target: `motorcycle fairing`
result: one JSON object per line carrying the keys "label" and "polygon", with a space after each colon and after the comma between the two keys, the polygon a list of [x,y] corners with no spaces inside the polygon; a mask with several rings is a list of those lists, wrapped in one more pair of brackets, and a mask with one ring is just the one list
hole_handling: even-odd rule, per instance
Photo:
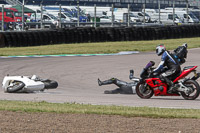
{"label": "motorcycle fairing", "polygon": [[[154,95],[157,96],[161,95],[170,96],[179,96],[179,94],[168,94],[167,91],[168,85],[167,84],[162,82],[159,78],[149,78],[144,81],[147,83],[152,89],[153,87]],[[158,88],[161,87],[162,87],[162,91]]]}
{"label": "motorcycle fairing", "polygon": [[197,68],[197,66],[191,66],[189,67],[185,67],[180,75],[173,81],[174,83],[188,75],[189,73]]}
{"label": "motorcycle fairing", "polygon": [[3,85],[2,87],[6,92],[8,85],[9,87],[9,82],[12,81],[20,81],[24,83],[25,85],[24,90],[25,90],[29,91],[27,90],[36,91],[43,89],[45,86],[43,85],[45,84],[40,81],[35,81],[30,78],[31,77],[25,76],[5,76],[3,80],[2,85]]}

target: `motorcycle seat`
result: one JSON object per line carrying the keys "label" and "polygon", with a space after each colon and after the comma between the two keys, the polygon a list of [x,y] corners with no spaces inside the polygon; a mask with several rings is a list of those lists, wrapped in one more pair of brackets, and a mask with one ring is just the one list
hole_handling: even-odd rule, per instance
{"label": "motorcycle seat", "polygon": [[186,66],[188,67],[184,67],[183,70],[185,70],[195,67],[193,66]]}
{"label": "motorcycle seat", "polygon": [[173,76],[169,77],[170,80],[171,78],[172,82],[174,80],[181,75],[182,71],[180,71],[180,72]]}

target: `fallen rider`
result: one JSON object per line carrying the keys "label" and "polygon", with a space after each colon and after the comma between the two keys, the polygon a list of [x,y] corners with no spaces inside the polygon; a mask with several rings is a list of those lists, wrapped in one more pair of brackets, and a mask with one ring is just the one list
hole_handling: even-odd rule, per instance
{"label": "fallen rider", "polygon": [[139,82],[139,78],[137,78],[133,77],[133,70],[130,71],[130,75],[129,78],[133,81],[129,83],[128,83],[124,81],[122,81],[116,78],[112,78],[104,81],[100,81],[102,80],[98,79],[98,85],[100,86],[105,85],[114,84],[118,87],[120,87],[113,90],[106,90],[105,89],[104,94],[135,94],[136,92],[135,93],[135,88],[138,82]]}

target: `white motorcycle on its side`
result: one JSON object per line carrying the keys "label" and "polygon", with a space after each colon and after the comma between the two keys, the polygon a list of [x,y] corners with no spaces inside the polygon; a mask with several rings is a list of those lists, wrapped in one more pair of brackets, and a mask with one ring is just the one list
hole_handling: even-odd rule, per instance
{"label": "white motorcycle on its side", "polygon": [[2,87],[6,93],[30,93],[38,91],[44,91],[46,89],[56,89],[58,85],[58,83],[56,81],[47,79],[42,79],[35,75],[31,76],[33,77],[25,76],[5,76],[2,83]]}

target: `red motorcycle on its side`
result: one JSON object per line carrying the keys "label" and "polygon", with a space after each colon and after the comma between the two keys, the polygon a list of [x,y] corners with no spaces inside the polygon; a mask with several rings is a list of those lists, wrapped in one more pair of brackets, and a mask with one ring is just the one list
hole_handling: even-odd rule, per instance
{"label": "red motorcycle on its side", "polygon": [[[143,70],[140,76],[141,77],[140,81],[137,85],[136,88],[136,92],[138,96],[144,99],[147,99],[152,97],[153,95],[158,96],[179,96],[181,95],[184,99],[189,100],[193,100],[195,99],[199,96],[200,90],[199,84],[194,80],[199,79],[200,73],[197,73],[196,70],[197,66],[192,66],[184,67],[182,71],[178,76],[174,77],[171,79],[175,85],[175,86],[173,89],[174,91],[170,93],[166,92],[168,91],[168,85],[159,78],[155,76],[152,75],[153,67],[155,63],[152,61],[151,60]],[[185,78],[189,73],[194,72],[194,76],[191,78]]]}

